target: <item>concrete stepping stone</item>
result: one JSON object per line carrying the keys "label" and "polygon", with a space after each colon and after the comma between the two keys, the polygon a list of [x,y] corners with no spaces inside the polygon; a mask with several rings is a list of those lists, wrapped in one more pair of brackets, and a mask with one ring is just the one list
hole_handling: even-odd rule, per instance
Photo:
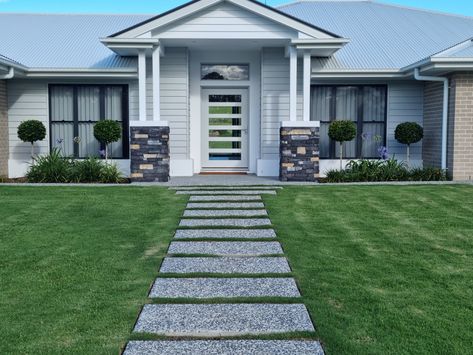
{"label": "concrete stepping stone", "polygon": [[233,203],[229,202],[225,203],[224,202],[220,203],[187,203],[187,209],[229,209],[233,208],[238,209],[244,209],[249,208],[247,209],[258,208],[265,208],[264,203],[260,202],[243,202],[237,203],[239,202]]}
{"label": "concrete stepping stone", "polygon": [[319,342],[315,341],[298,341],[276,340],[212,340],[208,341],[201,340],[197,341],[135,341],[129,342],[123,355],[190,355],[188,354],[197,355],[266,355],[270,354],[285,355],[324,355],[323,349]]}
{"label": "concrete stepping stone", "polygon": [[301,297],[300,293],[294,279],[290,278],[158,278],[155,282],[149,296],[151,298],[194,298],[201,299],[224,298],[251,297]]}
{"label": "concrete stepping stone", "polygon": [[280,186],[195,186],[193,187],[171,187],[168,189],[179,191],[185,191],[206,190],[279,190],[283,188]]}
{"label": "concrete stepping stone", "polygon": [[190,202],[194,202],[219,201],[260,201],[262,200],[261,196],[257,195],[217,195],[219,196],[211,195],[200,195],[198,196],[190,196],[189,200]]}
{"label": "concrete stepping stone", "polygon": [[179,226],[182,227],[207,227],[211,226],[220,227],[251,227],[270,226],[272,222],[268,219],[265,219],[260,219],[185,219],[181,220]]}
{"label": "concrete stepping stone", "polygon": [[229,193],[237,195],[257,195],[266,194],[275,195],[277,194],[275,190],[274,189],[272,190],[217,190],[186,190],[176,191],[176,194],[183,195],[206,195],[210,194],[215,195],[228,195]]}
{"label": "concrete stepping stone", "polygon": [[214,337],[267,334],[292,332],[315,331],[306,307],[302,304],[146,304],[143,309],[133,330],[138,333],[146,333],[169,336],[187,336]]}
{"label": "concrete stepping stone", "polygon": [[160,271],[162,273],[188,274],[197,273],[222,274],[273,274],[290,273],[291,269],[285,257],[195,257],[168,257],[163,260]]}
{"label": "concrete stepping stone", "polygon": [[172,242],[168,251],[169,254],[209,255],[228,256],[250,256],[273,255],[284,254],[283,250],[279,242]]}
{"label": "concrete stepping stone", "polygon": [[183,217],[250,217],[267,216],[268,214],[265,209],[260,209],[256,210],[188,210],[184,211]]}
{"label": "concrete stepping stone", "polygon": [[247,229],[195,229],[197,230],[190,229],[185,230],[177,230],[174,237],[176,239],[273,239],[277,238],[275,231],[272,229],[253,229],[255,230]]}

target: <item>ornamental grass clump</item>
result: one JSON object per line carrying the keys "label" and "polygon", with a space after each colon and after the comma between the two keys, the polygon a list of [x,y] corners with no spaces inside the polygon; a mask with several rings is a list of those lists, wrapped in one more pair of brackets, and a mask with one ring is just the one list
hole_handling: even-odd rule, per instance
{"label": "ornamental grass clump", "polygon": [[331,139],[339,143],[340,147],[340,170],[344,169],[343,168],[343,146],[344,142],[352,141],[356,136],[357,131],[356,130],[356,126],[353,121],[345,120],[338,120],[330,123],[328,134]]}
{"label": "ornamental grass clump", "polygon": [[122,135],[121,128],[120,124],[118,122],[111,120],[103,120],[96,123],[94,127],[94,137],[101,143],[105,146],[105,158],[108,163],[108,146],[113,143],[119,141]]}
{"label": "ornamental grass clump", "polygon": [[410,166],[410,145],[420,142],[423,138],[424,134],[423,129],[420,125],[414,122],[406,122],[400,124],[396,127],[395,134],[395,138],[399,143],[407,145],[407,165]]}
{"label": "ornamental grass clump", "polygon": [[19,139],[24,142],[31,144],[31,156],[34,160],[34,143],[40,141],[44,140],[46,136],[46,129],[44,125],[41,121],[35,120],[29,120],[21,123],[18,127],[17,134]]}

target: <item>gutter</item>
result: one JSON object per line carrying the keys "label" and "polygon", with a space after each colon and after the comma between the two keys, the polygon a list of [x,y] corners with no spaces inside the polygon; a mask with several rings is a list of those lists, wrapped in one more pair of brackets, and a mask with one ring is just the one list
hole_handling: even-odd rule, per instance
{"label": "gutter", "polygon": [[15,73],[15,69],[12,67],[10,67],[9,72],[9,73],[4,75],[0,75],[0,80],[4,80],[11,79],[14,77]]}
{"label": "gutter", "polygon": [[445,171],[447,168],[447,143],[448,135],[447,137],[448,127],[448,120],[449,98],[449,79],[444,77],[430,76],[425,76],[420,74],[419,68],[415,68],[414,73],[414,78],[419,81],[443,82],[444,89],[443,92],[443,102],[442,125],[442,133],[441,164],[441,168]]}

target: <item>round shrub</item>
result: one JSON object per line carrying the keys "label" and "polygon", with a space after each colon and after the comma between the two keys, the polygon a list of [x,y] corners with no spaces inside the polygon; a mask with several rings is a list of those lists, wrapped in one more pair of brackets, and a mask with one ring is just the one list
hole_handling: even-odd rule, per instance
{"label": "round shrub", "polygon": [[328,133],[330,138],[338,142],[344,142],[353,140],[356,136],[356,126],[353,121],[345,120],[338,120],[340,121],[335,121],[330,124]]}
{"label": "round shrub", "polygon": [[38,141],[42,141],[46,136],[46,129],[43,123],[37,120],[29,120],[21,123],[18,128],[18,138],[24,142],[27,142],[33,144]]}
{"label": "round shrub", "polygon": [[406,122],[400,124],[396,127],[395,134],[395,138],[399,143],[409,145],[416,143],[422,140],[424,135],[422,126],[414,122]]}
{"label": "round shrub", "polygon": [[96,123],[94,127],[94,137],[100,142],[106,145],[116,142],[121,138],[121,128],[119,123],[115,121],[109,120],[104,120]]}

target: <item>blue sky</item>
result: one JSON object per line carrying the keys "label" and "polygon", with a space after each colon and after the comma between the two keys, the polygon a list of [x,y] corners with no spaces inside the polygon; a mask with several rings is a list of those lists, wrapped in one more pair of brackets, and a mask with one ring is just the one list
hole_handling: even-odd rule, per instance
{"label": "blue sky", "polygon": [[[0,12],[32,12],[81,13],[144,13],[156,14],[182,4],[187,0],[0,0]],[[389,0],[388,2],[415,7],[426,8],[445,12],[449,12],[473,16],[473,0]],[[267,5],[276,5],[289,2],[288,0],[267,0]]]}

